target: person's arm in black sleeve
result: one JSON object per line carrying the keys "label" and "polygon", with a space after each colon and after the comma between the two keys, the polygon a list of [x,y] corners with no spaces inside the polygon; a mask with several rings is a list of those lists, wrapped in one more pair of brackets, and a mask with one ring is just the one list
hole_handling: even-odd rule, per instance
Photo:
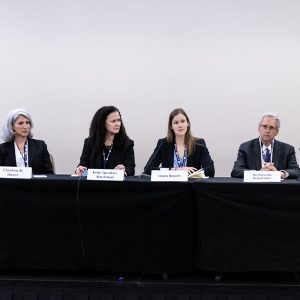
{"label": "person's arm in black sleeve", "polygon": [[144,168],[144,173],[150,175],[152,170],[159,170],[159,167],[162,161],[161,153],[162,141],[163,140],[159,140],[154,150],[145,167]]}
{"label": "person's arm in black sleeve", "polygon": [[247,156],[246,152],[241,145],[239,148],[237,158],[235,162],[231,173],[231,177],[239,178],[243,178],[244,176],[244,172],[245,170],[249,170],[247,167]]}
{"label": "person's arm in black sleeve", "polygon": [[47,174],[54,174],[53,170],[53,166],[51,161],[49,152],[48,151],[46,143],[43,140],[42,143],[42,173]]}
{"label": "person's arm in black sleeve", "polygon": [[209,151],[207,147],[204,139],[202,139],[198,141],[197,144],[200,144],[201,148],[201,167],[203,168],[205,175],[206,176],[210,177],[214,177],[215,173],[214,162],[211,157],[209,153]]}
{"label": "person's arm in black sleeve", "polygon": [[80,158],[80,162],[78,166],[83,166],[87,168],[91,167],[90,166],[91,152],[92,154],[91,147],[91,142],[89,138],[86,138],[84,141],[84,143],[82,153]]}
{"label": "person's arm in black sleeve", "polygon": [[135,172],[135,163],[134,146],[134,142],[131,140],[129,140],[124,159],[125,172],[127,176],[134,176]]}
{"label": "person's arm in black sleeve", "polygon": [[295,152],[295,151],[294,147],[291,146],[288,153],[287,160],[287,165],[285,170],[288,174],[288,178],[290,178],[291,179],[300,177],[300,171],[299,167],[297,163]]}
{"label": "person's arm in black sleeve", "polygon": [[84,172],[87,169],[85,168],[90,168],[91,152],[92,154],[91,147],[91,140],[88,138],[87,137],[84,141],[84,143],[82,153],[80,158],[80,162],[77,167],[75,171],[76,174],[80,176],[83,176]]}

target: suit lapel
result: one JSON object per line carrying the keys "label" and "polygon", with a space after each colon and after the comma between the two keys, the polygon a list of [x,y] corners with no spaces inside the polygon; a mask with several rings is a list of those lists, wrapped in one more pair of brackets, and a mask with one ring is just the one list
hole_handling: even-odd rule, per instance
{"label": "suit lapel", "polygon": [[255,160],[256,170],[260,170],[262,166],[261,159],[261,150],[260,143],[259,139],[257,139],[254,144],[253,149],[255,156],[254,154]]}
{"label": "suit lapel", "polygon": [[272,162],[274,163],[275,167],[278,167],[279,163],[279,159],[281,150],[279,146],[278,147],[278,142],[275,140],[274,139],[272,158]]}
{"label": "suit lapel", "polygon": [[171,169],[174,165],[174,144],[168,144],[167,153],[167,162],[168,162],[167,166],[170,166]]}
{"label": "suit lapel", "polygon": [[7,155],[8,159],[7,160],[9,163],[9,165],[16,166],[16,161],[15,152],[14,141],[13,141],[7,144]]}
{"label": "suit lapel", "polygon": [[28,166],[30,167],[32,166],[33,158],[35,154],[36,149],[35,148],[34,146],[33,148],[33,141],[30,139],[28,139],[28,154],[27,152],[28,158]]}

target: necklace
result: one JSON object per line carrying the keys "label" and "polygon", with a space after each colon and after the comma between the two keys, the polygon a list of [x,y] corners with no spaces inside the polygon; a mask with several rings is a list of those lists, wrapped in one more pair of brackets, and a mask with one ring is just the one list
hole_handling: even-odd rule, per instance
{"label": "necklace", "polygon": [[108,162],[108,160],[110,155],[113,147],[113,144],[110,145],[112,146],[104,146],[106,147],[108,151],[107,156],[104,149],[103,150],[103,160],[104,168],[105,170]]}
{"label": "necklace", "polygon": [[28,167],[28,141],[27,139],[24,145],[24,150],[23,154],[22,151],[20,149],[18,144],[16,142],[17,147],[22,158],[24,162],[25,167]]}

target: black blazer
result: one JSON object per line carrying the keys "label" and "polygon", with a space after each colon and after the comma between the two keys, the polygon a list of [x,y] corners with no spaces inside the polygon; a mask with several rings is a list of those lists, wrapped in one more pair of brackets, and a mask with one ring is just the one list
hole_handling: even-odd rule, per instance
{"label": "black blazer", "polygon": [[[245,170],[260,170],[262,166],[261,159],[261,151],[260,142],[258,138],[257,138],[241,144],[238,151],[237,159],[234,164],[233,169],[231,173],[231,177],[243,178]],[[277,170],[284,170],[289,173],[289,178],[297,178],[300,176],[300,172],[299,167],[296,160],[295,151],[294,147],[288,144],[275,140],[274,139],[273,152],[273,156],[272,161]]]}
{"label": "black blazer", "polygon": [[[117,165],[122,164],[125,166],[125,171],[128,176],[133,176],[135,172],[135,163],[134,148],[134,143],[130,138],[122,145],[114,144],[108,160],[106,168],[109,169],[114,169]],[[102,169],[104,168],[103,153],[103,147],[97,150],[92,143],[90,136],[84,140],[84,144],[79,164],[88,168]]]}
{"label": "black blazer", "polygon": [[[29,167],[32,167],[33,174],[53,174],[53,169],[49,153],[47,149],[47,146],[44,141],[28,138],[28,155],[29,153],[28,161]],[[15,154],[14,141],[10,141],[12,142],[7,142],[0,144],[0,166],[7,166],[16,167],[16,159]]]}
{"label": "black blazer", "polygon": [[[144,169],[144,173],[151,174],[151,170],[159,170],[160,164],[162,168],[174,168],[174,154],[175,144],[166,142],[168,141],[164,138],[159,140],[156,147],[153,152]],[[209,152],[206,146],[204,139],[197,139],[196,142],[195,149],[191,155],[188,155],[187,162],[187,167],[194,167],[197,169],[203,168],[206,176],[214,177],[215,172],[214,167],[214,163],[210,156]]]}

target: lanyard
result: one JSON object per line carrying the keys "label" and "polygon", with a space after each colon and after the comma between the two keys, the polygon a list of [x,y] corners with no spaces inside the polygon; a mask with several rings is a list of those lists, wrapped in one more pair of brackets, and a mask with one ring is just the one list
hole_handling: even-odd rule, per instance
{"label": "lanyard", "polygon": [[27,139],[24,145],[24,151],[23,155],[17,143],[16,144],[20,154],[24,162],[24,166],[27,167],[28,167],[28,141]]}
{"label": "lanyard", "polygon": [[182,158],[180,157],[178,152],[177,150],[177,146],[175,143],[175,149],[174,149],[176,161],[175,163],[177,167],[186,167],[187,161],[187,152],[186,147],[184,151],[184,156]]}
{"label": "lanyard", "polygon": [[104,169],[106,169],[107,163],[113,147],[113,144],[110,145],[112,146],[110,146],[107,154],[106,156],[105,151],[103,148],[103,159]]}

